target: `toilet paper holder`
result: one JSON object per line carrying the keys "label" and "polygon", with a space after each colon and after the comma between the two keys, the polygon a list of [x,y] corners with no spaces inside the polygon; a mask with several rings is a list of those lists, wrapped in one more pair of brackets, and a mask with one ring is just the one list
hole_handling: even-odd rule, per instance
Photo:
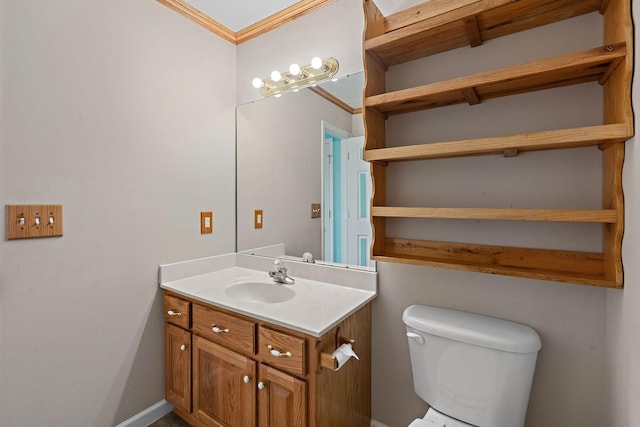
{"label": "toilet paper holder", "polygon": [[[340,366],[337,357],[333,353],[321,352],[320,355],[320,366],[329,369],[333,371],[337,370]],[[336,349],[345,344],[350,344],[352,347],[356,340],[354,339],[338,336],[337,342],[338,344]]]}

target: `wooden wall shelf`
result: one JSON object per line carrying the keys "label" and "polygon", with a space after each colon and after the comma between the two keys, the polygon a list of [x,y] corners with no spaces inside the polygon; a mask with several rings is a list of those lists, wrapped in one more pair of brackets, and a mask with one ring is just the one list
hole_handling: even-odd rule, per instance
{"label": "wooden wall shelf", "polygon": [[373,37],[365,39],[364,48],[366,52],[374,55],[385,67],[405,62],[465,46],[478,46],[484,41],[500,37],[595,11],[605,12],[610,0],[518,0],[493,0],[489,1],[477,0],[431,0],[431,1],[383,18],[382,27],[384,31]]}
{"label": "wooden wall shelf", "polygon": [[[631,101],[631,80],[633,73],[633,37],[629,0],[433,0],[386,17],[381,14],[372,0],[363,0],[365,16],[364,44],[365,62],[364,120],[366,141],[363,158],[371,163],[373,186],[371,217],[373,229],[372,258],[381,261],[406,263],[606,287],[621,288],[623,284],[621,244],[624,227],[624,209],[622,185],[622,167],[624,160],[624,142],[634,135]],[[588,210],[570,209],[527,209],[457,208],[413,206],[387,206],[386,197],[395,189],[387,188],[386,173],[388,163],[499,154],[511,157],[519,152],[574,148],[598,145],[603,154],[603,209]],[[604,87],[604,119],[601,125],[454,141],[447,141],[405,146],[387,146],[386,120],[390,116],[464,103],[475,105],[487,99],[587,82],[597,82]],[[386,92],[386,73],[391,66],[464,46],[479,46],[484,41],[596,11],[604,15],[604,46],[538,61],[391,92]],[[436,219],[601,223],[603,230],[603,251],[598,253],[432,241],[398,238],[387,235],[386,218],[398,221],[411,218]]]}
{"label": "wooden wall shelf", "polygon": [[519,152],[595,146],[606,147],[626,140],[630,138],[628,126],[624,124],[605,125],[547,131],[505,136],[446,142],[440,142],[416,145],[365,150],[364,155],[364,160],[374,162],[390,162],[464,157],[469,156],[503,154],[512,150]]}
{"label": "wooden wall shelf", "polygon": [[611,209],[595,210],[565,209],[533,209],[495,208],[440,208],[418,207],[390,207],[372,206],[371,211],[371,217],[402,218],[460,219],[491,220],[524,221],[561,222],[608,223],[612,224],[617,222],[617,212]]}
{"label": "wooden wall shelf", "polygon": [[365,98],[364,106],[389,115],[412,112],[464,103],[479,104],[482,100],[595,81],[604,84],[626,56],[625,42],[543,60],[455,79],[372,96]]}
{"label": "wooden wall shelf", "polygon": [[620,287],[615,281],[607,278],[603,268],[604,254],[597,253],[524,248],[417,240],[389,238],[385,240],[385,251],[376,256],[377,261],[395,262],[495,274],[580,284],[612,288]]}

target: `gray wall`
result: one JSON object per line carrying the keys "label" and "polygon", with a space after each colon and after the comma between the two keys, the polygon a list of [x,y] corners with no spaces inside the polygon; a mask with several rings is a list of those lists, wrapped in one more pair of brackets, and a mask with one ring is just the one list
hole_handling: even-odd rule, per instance
{"label": "gray wall", "polygon": [[[155,2],[138,0],[31,2],[1,1],[0,29],[2,77],[0,113],[0,195],[3,204],[52,202],[65,204],[65,236],[57,239],[0,242],[0,410],[3,426],[111,426],[162,399],[162,321],[156,274],[160,263],[226,252],[234,249],[233,150],[233,110],[235,98],[249,100],[254,92],[235,84],[235,47]],[[633,141],[628,143],[624,174],[627,226],[624,240],[625,290],[621,291],[395,264],[379,264],[379,297],[374,304],[373,416],[394,427],[424,414],[426,407],[413,391],[401,313],[408,304],[421,303],[462,309],[523,322],[537,329],[544,338],[526,426],[636,427],[640,418],[640,362],[639,353],[640,303],[638,257],[640,229],[634,220],[640,198],[637,173],[640,157]],[[238,62],[250,72],[255,60],[269,72],[309,53],[296,41],[322,30],[332,30],[322,53],[361,56],[359,3],[352,0],[338,0],[324,9],[237,48]],[[480,129],[474,117],[494,108],[516,114],[521,104],[540,105],[535,94],[466,108],[474,113],[461,122],[458,111],[449,118],[449,133]],[[532,230],[514,237],[512,233],[497,234],[503,239],[598,246],[590,231],[572,230],[558,238]],[[529,56],[567,39],[571,33],[551,33],[544,43],[510,37],[510,51]],[[491,161],[500,176],[525,163],[545,161],[545,153]],[[214,235],[201,237],[197,230],[199,210],[214,210]],[[530,183],[517,180],[545,204],[546,187],[538,175]],[[283,65],[253,54],[267,45],[279,47]],[[466,73],[467,64],[453,66],[459,53],[440,55],[450,72]],[[548,106],[529,117],[532,126],[556,114]],[[572,165],[563,177],[570,184],[586,167]],[[582,90],[562,89],[555,99],[564,106],[563,94],[588,97]],[[594,195],[583,189],[571,201],[592,204]],[[598,169],[589,150],[578,150],[577,158]],[[585,111],[561,115],[576,118],[597,114],[586,101]],[[436,199],[465,189],[452,181]],[[464,54],[483,55],[500,42],[496,41]],[[449,161],[432,173],[462,170]],[[488,202],[496,205],[506,200],[493,191]],[[483,238],[484,227],[469,231],[474,238]],[[438,228],[454,233],[458,225],[449,223]],[[573,21],[578,27],[594,25],[589,19]],[[423,232],[420,224],[407,230],[415,235]],[[572,161],[558,152],[556,161]],[[523,200],[509,188],[509,197]],[[425,66],[435,70],[440,61]],[[469,195],[460,194],[461,205]],[[507,118],[500,126],[511,126]],[[640,98],[636,87],[634,103]]]}
{"label": "gray wall", "polygon": [[[64,205],[64,237],[16,241],[0,240],[0,424],[4,427],[69,426],[112,426],[163,399],[164,339],[161,298],[157,281],[158,264],[234,251],[234,158],[235,47],[155,1],[139,0],[24,2],[2,0],[0,18],[2,84],[0,166],[0,198],[2,204],[59,203]],[[214,234],[199,235],[199,211],[214,211]],[[0,223],[7,222],[2,208]]]}

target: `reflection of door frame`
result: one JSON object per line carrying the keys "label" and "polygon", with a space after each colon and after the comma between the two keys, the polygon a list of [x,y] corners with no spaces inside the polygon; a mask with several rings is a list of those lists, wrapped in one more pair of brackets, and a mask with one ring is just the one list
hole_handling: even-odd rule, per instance
{"label": "reflection of door frame", "polygon": [[372,233],[370,218],[370,204],[372,183],[369,163],[363,160],[362,156],[364,144],[364,135],[341,140],[341,144],[347,153],[346,157],[347,161],[343,168],[343,174],[346,178],[346,186],[343,185],[343,202],[347,212],[346,218],[344,218],[344,232],[347,257],[343,256],[343,262],[352,265],[374,267],[373,262],[370,258],[369,250]]}
{"label": "reflection of door frame", "polygon": [[[325,191],[325,170],[324,165],[326,153],[325,152],[325,135],[328,134],[332,135],[341,139],[351,138],[352,134],[344,130],[323,120],[321,123],[321,135],[320,139],[322,156],[321,154],[321,183],[322,205],[321,238],[322,258],[326,261],[334,261],[333,256],[328,260],[326,258],[327,249],[330,249],[330,254],[333,254],[333,248],[326,248],[325,234],[328,224],[333,220],[332,215],[327,214],[332,206],[327,206],[324,199]],[[332,226],[330,228],[333,234]]]}

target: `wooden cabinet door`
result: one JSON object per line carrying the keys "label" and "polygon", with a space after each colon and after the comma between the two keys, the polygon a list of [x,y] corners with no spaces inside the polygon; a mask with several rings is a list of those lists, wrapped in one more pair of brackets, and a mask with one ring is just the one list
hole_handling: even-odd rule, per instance
{"label": "wooden cabinet door", "polygon": [[194,416],[205,425],[209,426],[240,427],[256,427],[256,362],[235,352],[198,336],[193,336],[193,343],[193,408]]}
{"label": "wooden cabinet door", "polygon": [[260,365],[260,373],[258,386],[259,418],[259,427],[303,427],[307,425],[307,393],[306,382],[266,365]]}
{"label": "wooden cabinet door", "polygon": [[175,406],[179,407],[188,412],[191,412],[191,333],[180,328],[167,323],[165,327],[165,392],[166,400]]}

